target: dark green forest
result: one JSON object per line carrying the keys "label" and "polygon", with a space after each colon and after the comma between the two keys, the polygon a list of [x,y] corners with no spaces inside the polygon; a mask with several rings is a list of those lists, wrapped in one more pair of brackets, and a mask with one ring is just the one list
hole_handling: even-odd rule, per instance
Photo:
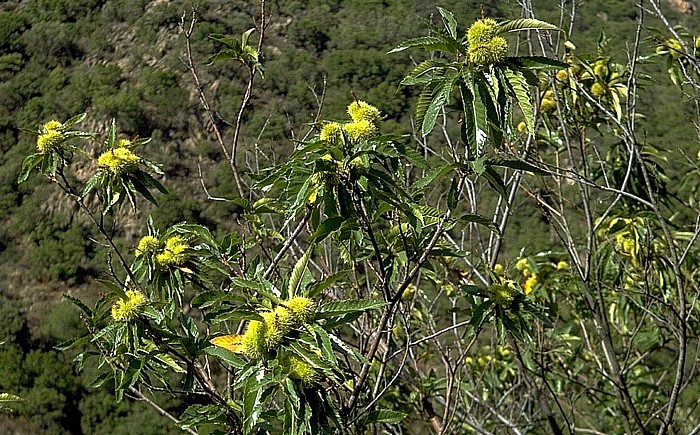
{"label": "dark green forest", "polygon": [[[123,215],[116,239],[125,247],[134,246],[145,232],[147,215],[151,215],[155,226],[162,229],[183,221],[205,225],[214,232],[235,230],[242,210],[237,204],[209,199],[234,195],[237,189],[230,168],[212,133],[211,122],[203,113],[191,73],[187,70],[184,39],[180,26],[181,17],[196,7],[199,20],[191,39],[195,65],[226,140],[230,140],[247,79],[245,68],[236,63],[204,63],[222,47],[208,35],[238,36],[254,26],[259,5],[256,1],[36,0],[11,0],[0,3],[0,344],[0,390],[23,398],[0,415],[0,432],[50,434],[153,434],[182,432],[143,401],[128,397],[117,403],[110,385],[92,386],[98,368],[75,360],[78,350],[58,351],[55,346],[83,332],[78,310],[63,298],[64,293],[91,302],[105,290],[96,280],[104,277],[111,260],[94,228],[62,194],[36,176],[20,186],[17,181],[23,159],[36,148],[36,136],[28,132],[53,119],[63,120],[87,111],[86,130],[105,133],[114,117],[121,133],[129,138],[153,138],[141,153],[162,163],[169,195],[158,195],[159,208],[144,204],[136,214]],[[386,53],[402,41],[426,33],[430,23],[439,23],[435,5],[452,10],[458,23],[469,23],[483,16],[510,19],[521,17],[521,4],[515,1],[305,0],[267,1],[268,20],[264,48],[264,78],[258,78],[239,141],[246,154],[241,171],[251,174],[264,164],[283,162],[300,139],[317,132],[315,121],[343,118],[353,95],[378,106],[385,116],[385,133],[412,136],[417,89],[398,86],[411,67],[429,54],[421,52]],[[533,0],[534,16],[564,28],[579,53],[601,53],[623,64],[634,41],[639,10],[634,2],[619,0],[581,0],[573,28],[554,0]],[[672,162],[697,152],[695,128],[687,115],[693,108],[678,89],[659,79],[667,72],[663,61],[640,65],[649,78],[638,85],[647,90],[638,102],[646,140],[657,148],[670,165],[670,189],[678,188]],[[508,228],[504,256],[514,257],[521,248],[539,252],[551,247],[553,234],[535,206],[522,203],[514,211],[517,223]],[[696,36],[700,30],[697,17],[668,7],[667,17]],[[186,398],[169,396],[158,404],[177,416],[187,408]],[[640,42],[644,53],[653,53],[659,41],[648,37]],[[566,41],[563,32],[551,39],[553,51]],[[654,20],[649,18],[647,36],[654,34]],[[513,52],[524,41],[512,41]]]}

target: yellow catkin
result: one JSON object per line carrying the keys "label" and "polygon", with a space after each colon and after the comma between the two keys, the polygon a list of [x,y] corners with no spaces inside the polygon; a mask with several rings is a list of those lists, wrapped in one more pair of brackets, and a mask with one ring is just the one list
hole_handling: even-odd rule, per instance
{"label": "yellow catkin", "polygon": [[155,237],[151,236],[144,236],[139,242],[135,252],[136,257],[147,254],[152,254],[156,252],[159,246],[159,242]]}
{"label": "yellow catkin", "polygon": [[140,161],[140,157],[127,148],[123,147],[119,147],[110,150],[102,154],[98,159],[98,166],[102,168],[113,175],[121,175],[133,171],[137,166]]}
{"label": "yellow catkin", "polygon": [[188,257],[185,251],[190,247],[183,238],[179,236],[171,236],[166,242],[165,248],[156,257],[156,261],[163,267],[179,266],[186,262]]}
{"label": "yellow catkin", "polygon": [[329,122],[324,124],[322,128],[319,136],[320,140],[324,141],[328,141],[334,143],[340,139],[342,135],[343,126],[337,122]]}
{"label": "yellow catkin", "polygon": [[54,150],[58,149],[61,144],[64,140],[64,135],[60,132],[56,130],[47,130],[47,132],[39,135],[37,139],[37,148],[40,153],[44,154]]}
{"label": "yellow catkin", "polygon": [[498,29],[498,25],[495,20],[486,18],[476,21],[470,28],[467,33],[468,43],[468,53],[469,61],[475,65],[483,66],[500,62],[506,57],[508,46],[507,42],[503,37],[497,36]]}
{"label": "yellow catkin", "polygon": [[348,135],[355,141],[359,142],[368,140],[377,135],[378,131],[377,126],[373,123],[367,120],[362,120],[356,121],[346,124],[345,124],[344,128]]}
{"label": "yellow catkin", "polygon": [[132,320],[142,312],[142,308],[146,305],[146,297],[140,292],[132,290],[128,290],[124,293],[126,294],[126,299],[120,299],[115,302],[111,310],[112,317],[115,321],[126,322]]}
{"label": "yellow catkin", "polygon": [[266,323],[255,320],[248,323],[248,325],[241,340],[241,345],[244,353],[250,358],[254,360],[262,359],[267,355],[266,340]]}
{"label": "yellow catkin", "polygon": [[308,388],[313,386],[319,382],[321,378],[321,376],[317,370],[302,358],[294,354],[287,355],[285,362],[289,369],[289,377],[300,381],[304,387]]}
{"label": "yellow catkin", "polygon": [[381,114],[378,108],[363,101],[353,101],[347,108],[348,113],[354,122],[363,121],[368,121],[376,126],[378,126],[381,120]]}

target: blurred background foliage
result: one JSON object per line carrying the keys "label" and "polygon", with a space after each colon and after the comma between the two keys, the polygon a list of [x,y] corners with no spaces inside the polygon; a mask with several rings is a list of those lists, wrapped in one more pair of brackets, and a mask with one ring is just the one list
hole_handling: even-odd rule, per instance
{"label": "blurred background foliage", "polygon": [[[25,399],[9,414],[0,414],[0,429],[6,433],[170,433],[176,429],[141,402],[127,400],[117,404],[108,389],[91,389],[91,366],[78,375],[71,361],[74,354],[54,351],[55,344],[79,334],[80,320],[71,304],[59,301],[65,292],[88,300],[100,291],[95,283],[109,258],[96,253],[89,226],[37,177],[19,187],[16,181],[22,159],[35,148],[35,137],[23,132],[51,119],[65,120],[80,112],[89,112],[92,124],[84,129],[105,132],[110,118],[117,118],[121,132],[133,137],[154,137],[144,152],[163,163],[172,196],[161,197],[159,209],[144,208],[119,231],[122,242],[131,246],[145,231],[144,215],[152,211],[156,227],[164,228],[184,220],[217,229],[217,225],[235,226],[236,206],[208,201],[198,179],[198,164],[212,196],[230,196],[236,188],[218,145],[208,139],[208,128],[189,74],[181,60],[184,46],[177,27],[182,14],[196,4],[201,18],[193,38],[196,60],[202,61],[218,50],[208,34],[236,35],[251,27],[258,2],[107,0],[11,0],[0,3],[0,343],[0,391],[9,391]],[[363,100],[374,102],[387,117],[386,133],[409,134],[416,90],[397,85],[420,53],[385,54],[402,40],[424,34],[427,27],[406,26],[419,18],[436,22],[436,4],[453,11],[459,23],[470,23],[481,15],[511,19],[520,16],[520,4],[509,0],[487,2],[456,0],[431,2],[404,0],[280,0],[267,2],[271,18],[266,37],[266,77],[259,84],[246,116],[241,143],[244,150],[261,159],[282,159],[293,150],[293,141],[308,131],[324,94],[322,112],[325,119],[343,118],[353,92]],[[648,81],[638,109],[646,117],[647,141],[664,146],[670,162],[697,147],[686,138],[695,137],[680,91],[664,80]],[[623,62],[634,37],[638,8],[629,1],[588,0],[581,2],[573,31],[577,53],[594,53],[601,34],[607,35],[609,54]],[[235,119],[245,83],[244,70],[228,62],[205,67],[200,63],[200,75],[220,119]],[[518,249],[545,250],[552,242],[550,230],[538,211],[523,204],[517,209],[515,222],[509,230],[504,256],[515,257]],[[558,1],[536,0],[534,15],[552,23],[560,23]],[[697,34],[699,28],[697,18],[668,9],[669,19]],[[662,63],[642,66],[654,77],[665,73]],[[185,409],[174,401],[164,404],[171,410]],[[254,158],[243,171],[256,169]],[[656,44],[648,41],[650,52]]]}

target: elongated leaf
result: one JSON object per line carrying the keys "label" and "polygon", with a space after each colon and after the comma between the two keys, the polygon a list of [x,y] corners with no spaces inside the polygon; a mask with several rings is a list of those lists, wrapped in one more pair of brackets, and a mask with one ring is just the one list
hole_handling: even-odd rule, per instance
{"label": "elongated leaf", "polygon": [[83,112],[71,118],[65,122],[63,124],[64,128],[72,127],[72,126],[81,122],[86,118],[87,114],[87,113]]}
{"label": "elongated leaf", "polygon": [[407,416],[407,414],[397,411],[385,409],[379,409],[381,410],[374,411],[368,414],[367,419],[367,423],[375,423],[379,422],[384,423],[399,423],[404,420]]}
{"label": "elongated leaf", "polygon": [[383,301],[371,300],[345,300],[343,301],[331,302],[321,305],[317,313],[317,318],[324,318],[341,314],[358,313],[372,309],[378,309],[383,307],[387,304]]}
{"label": "elongated leaf", "polygon": [[537,174],[542,175],[546,175],[550,173],[542,169],[524,161],[520,160],[507,160],[499,158],[493,158],[488,161],[490,165],[494,166],[509,167],[509,168],[527,171]]}
{"label": "elongated leaf", "polygon": [[425,117],[425,114],[433,99],[434,92],[436,88],[436,86],[432,84],[430,85],[426,85],[421,91],[418,97],[415,110],[416,116],[416,125],[422,125]]}
{"label": "elongated leaf", "polygon": [[86,183],[80,195],[80,198],[83,198],[96,187],[100,184],[103,175],[102,172],[98,172],[92,176]]}
{"label": "elongated leaf", "polygon": [[442,19],[446,29],[451,37],[456,39],[457,37],[456,29],[457,25],[456,21],[452,12],[437,6],[437,8],[442,17]]}
{"label": "elongated leaf", "polygon": [[[477,128],[473,94],[469,87],[466,86],[463,81],[460,84],[460,91],[463,103],[464,120],[460,129],[460,137],[464,145],[468,152],[467,153],[470,158],[475,155],[477,146],[476,139],[476,134]],[[465,81],[468,76],[464,76]]]}
{"label": "elongated leaf", "polygon": [[419,191],[423,189],[429,185],[437,179],[442,177],[447,174],[455,168],[455,165],[444,165],[433,169],[421,179],[414,183],[413,188],[415,192]]}
{"label": "elongated leaf", "polygon": [[264,283],[247,279],[237,278],[238,277],[231,279],[233,287],[246,288],[253,290],[259,294],[267,298],[276,304],[281,303],[280,297],[274,291],[271,283],[268,282]]}
{"label": "elongated leaf", "polygon": [[506,186],[500,174],[493,169],[489,166],[487,166],[482,174],[483,177],[486,178],[489,183],[504,199],[507,198]]}
{"label": "elongated leaf", "polygon": [[463,224],[475,223],[486,227],[490,230],[498,234],[500,233],[499,229],[493,221],[480,215],[472,214],[467,213],[467,214],[461,216],[455,219],[459,222]]}
{"label": "elongated leaf", "polygon": [[[123,299],[127,299],[124,289],[119,285],[107,280],[97,279],[97,281],[103,285],[113,293],[119,297]],[[64,297],[72,301],[71,297],[64,294]]]}
{"label": "elongated leaf", "polygon": [[569,68],[569,64],[557,60],[542,56],[523,56],[521,57],[508,57],[504,62],[505,65],[512,66],[516,68],[523,68],[533,70],[557,70]]}
{"label": "elongated leaf", "polygon": [[69,301],[78,307],[78,308],[82,310],[85,315],[86,315],[88,319],[93,317],[93,311],[83,303],[83,302],[76,298],[66,294],[63,294],[63,298]]}
{"label": "elongated leaf", "polygon": [[208,323],[214,324],[232,320],[236,321],[245,320],[256,320],[261,321],[264,319],[255,310],[242,308],[225,307],[207,313],[204,317],[204,321]]}
{"label": "elongated leaf", "polygon": [[241,60],[241,56],[242,52],[238,49],[228,49],[230,50],[225,50],[215,54],[206,59],[204,63],[207,65],[211,65],[218,62],[226,60]]}
{"label": "elongated leaf", "polygon": [[533,135],[535,134],[534,118],[534,110],[531,101],[527,83],[523,74],[517,71],[509,69],[505,69],[504,72],[508,85],[512,93],[514,94],[523,114],[529,132]]}
{"label": "elongated leaf", "polygon": [[444,71],[447,66],[445,63],[433,60],[427,60],[422,62],[418,65],[400,82],[400,86],[409,86],[417,84],[422,84],[431,82],[437,76],[444,75]]}
{"label": "elongated leaf", "polygon": [[311,298],[313,298],[338,281],[344,279],[351,272],[348,270],[343,270],[328,277],[322,281],[309,286],[307,292],[304,296]]}
{"label": "elongated leaf", "polygon": [[345,221],[345,217],[341,216],[336,216],[325,220],[318,227],[312,236],[309,237],[308,242],[311,243],[315,243],[320,242],[330,235],[332,233],[340,228],[341,224]]}
{"label": "elongated leaf", "polygon": [[41,162],[44,157],[44,154],[33,154],[24,159],[18,179],[18,183],[23,183],[28,177],[31,171]]}
{"label": "elongated leaf", "polygon": [[256,29],[254,28],[250,28],[242,34],[241,39],[241,45],[243,46],[247,46],[248,44],[248,40],[250,36]]}
{"label": "elongated leaf", "polygon": [[428,50],[451,51],[442,38],[431,36],[425,36],[410,39],[403,42],[387,53],[388,54],[399,52],[412,48],[420,48]]}
{"label": "elongated leaf", "polygon": [[306,271],[308,262],[313,252],[313,245],[310,245],[304,255],[298,260],[293,269],[288,286],[287,293],[287,297],[290,298],[297,296],[299,293],[300,287],[305,270]]}
{"label": "elongated leaf", "polygon": [[449,103],[449,99],[457,73],[453,72],[452,74],[448,74],[438,86],[436,94],[430,103],[425,113],[421,129],[422,136],[427,136],[433,129],[436,123],[438,116],[445,105]]}
{"label": "elongated leaf", "polygon": [[192,307],[197,308],[206,308],[219,303],[226,301],[236,301],[243,302],[246,300],[238,295],[234,294],[230,292],[220,291],[209,291],[201,293],[192,299],[190,303]]}
{"label": "elongated leaf", "polygon": [[240,369],[244,367],[246,363],[244,359],[229,350],[216,346],[211,346],[204,349],[205,353],[216,357],[236,368]]}
{"label": "elongated leaf", "polygon": [[507,32],[525,30],[560,30],[557,26],[540,20],[527,18],[515,19],[517,20],[506,21],[499,24],[497,33],[500,34]]}

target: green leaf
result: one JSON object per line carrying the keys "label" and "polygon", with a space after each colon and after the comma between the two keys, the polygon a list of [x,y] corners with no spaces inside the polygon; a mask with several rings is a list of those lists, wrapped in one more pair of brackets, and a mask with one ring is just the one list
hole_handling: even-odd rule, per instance
{"label": "green leaf", "polygon": [[308,242],[313,243],[321,242],[332,233],[340,228],[340,227],[346,218],[342,216],[337,216],[324,220],[318,227],[312,236],[309,237]]}
{"label": "green leaf", "polygon": [[520,160],[507,160],[500,158],[493,158],[488,160],[488,164],[492,166],[508,167],[508,168],[520,170],[527,171],[540,175],[547,175],[550,173],[542,169],[524,161]]}
{"label": "green leaf", "polygon": [[307,249],[306,253],[298,260],[293,269],[288,286],[287,293],[287,297],[290,298],[297,296],[299,293],[300,287],[305,270],[306,271],[309,259],[313,252],[313,245],[310,245]]}
{"label": "green leaf", "polygon": [[206,354],[214,356],[236,368],[239,369],[243,368],[246,364],[245,360],[234,353],[226,349],[216,346],[211,346],[204,349],[204,351]]}
{"label": "green leaf", "polygon": [[92,318],[93,316],[93,311],[83,303],[83,302],[76,298],[72,296],[65,294],[63,294],[63,298],[69,301],[78,307],[88,318]]}
{"label": "green leaf", "polygon": [[422,190],[433,182],[437,179],[441,178],[447,174],[454,169],[457,165],[449,164],[437,167],[432,170],[421,179],[412,185],[414,193]]}
{"label": "green leaf", "polygon": [[385,423],[394,424],[399,423],[404,420],[407,416],[407,414],[402,412],[391,410],[385,409],[381,409],[372,412],[368,414],[367,419],[367,423]]}
{"label": "green leaf", "polygon": [[486,178],[489,183],[504,199],[507,198],[506,186],[500,174],[493,169],[489,166],[487,166],[482,174],[483,177]]}
{"label": "green leaf", "polygon": [[429,83],[435,79],[437,75],[443,75],[447,65],[443,62],[432,60],[427,60],[422,62],[418,65],[400,82],[400,86],[410,86],[418,84],[424,84]]}
{"label": "green leaf", "polygon": [[189,304],[194,308],[207,308],[215,304],[220,303],[226,301],[244,301],[243,297],[229,292],[221,291],[209,291],[201,293],[193,298]]}
{"label": "green leaf", "polygon": [[257,311],[253,309],[240,308],[229,307],[225,306],[207,313],[204,317],[204,321],[208,323],[215,324],[227,321],[254,320],[262,321],[263,319]]}
{"label": "green leaf", "polygon": [[331,275],[322,281],[321,281],[309,286],[304,296],[311,298],[313,298],[338,281],[343,279],[349,275],[350,271],[348,270],[344,270]]}
{"label": "green leaf", "polygon": [[103,175],[101,171],[99,171],[91,177],[86,183],[80,195],[80,198],[83,198],[101,183],[102,177]]}
{"label": "green leaf", "polygon": [[[114,294],[119,297],[123,299],[127,299],[126,293],[125,292],[123,288],[119,285],[107,280],[97,279],[96,281],[102,284]],[[69,298],[66,294],[64,297]]]}
{"label": "green leaf", "polygon": [[505,65],[514,67],[514,68],[518,69],[522,68],[532,70],[559,70],[568,68],[571,65],[560,61],[543,56],[524,56],[520,57],[508,57],[504,62]]}
{"label": "green leaf", "polygon": [[242,34],[241,39],[241,46],[247,46],[248,44],[248,40],[250,36],[256,29],[257,28],[250,28]]}
{"label": "green leaf", "polygon": [[433,129],[436,123],[439,114],[444,106],[449,102],[449,98],[455,81],[458,75],[457,72],[453,72],[447,75],[438,86],[436,89],[437,93],[430,103],[425,113],[422,124],[421,133],[423,136],[427,136]]}
{"label": "green leaf", "polygon": [[81,122],[86,118],[87,114],[85,112],[77,115],[69,119],[63,123],[64,128],[72,127],[72,126]]}
{"label": "green leaf", "polygon": [[42,154],[34,154],[25,158],[22,164],[21,170],[17,182],[20,184],[26,181],[31,171],[38,166],[43,159],[44,155]]}
{"label": "green leaf", "polygon": [[500,231],[496,225],[493,221],[480,215],[472,214],[467,213],[455,219],[459,222],[463,224],[475,223],[486,227],[490,230],[500,235]]}
{"label": "green leaf", "polygon": [[343,301],[331,302],[321,305],[318,310],[316,317],[319,318],[325,318],[343,314],[356,313],[360,313],[368,310],[381,308],[387,305],[386,302],[375,300],[345,300]]}
{"label": "green leaf", "polygon": [[501,22],[498,27],[497,34],[501,34],[507,32],[526,30],[560,30],[558,27],[549,23],[535,19],[524,18]]}
{"label": "green leaf", "polygon": [[456,174],[452,179],[448,193],[447,202],[449,210],[453,210],[456,208],[458,200],[457,196],[459,192],[457,192],[458,182],[458,177]]}
{"label": "green leaf", "polygon": [[449,47],[442,38],[431,36],[425,36],[410,39],[403,42],[387,53],[390,54],[403,51],[412,48],[421,48],[427,50],[446,51],[450,51]]}
{"label": "green leaf", "polygon": [[447,31],[452,38],[456,39],[457,37],[456,29],[457,25],[456,21],[452,12],[437,6],[437,8],[442,17],[443,22]]}
{"label": "green leaf", "polygon": [[417,100],[415,112],[416,114],[416,125],[422,125],[425,117],[425,114],[433,99],[434,92],[437,87],[432,84],[423,88],[420,93]]}
{"label": "green leaf", "polygon": [[526,80],[522,73],[508,68],[504,70],[505,77],[510,89],[514,94],[524,116],[529,132],[533,135],[535,134],[534,117],[534,110],[531,101]]}

